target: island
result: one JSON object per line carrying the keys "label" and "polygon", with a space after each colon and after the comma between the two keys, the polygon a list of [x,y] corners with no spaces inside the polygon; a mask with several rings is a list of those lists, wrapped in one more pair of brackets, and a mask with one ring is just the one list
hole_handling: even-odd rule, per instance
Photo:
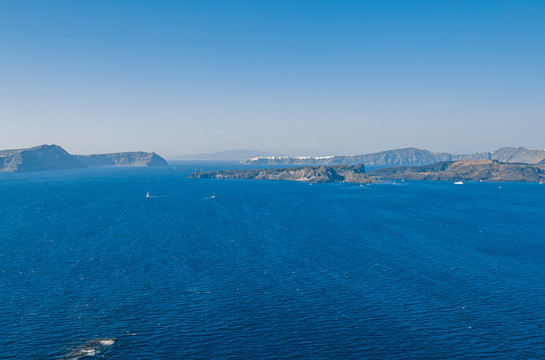
{"label": "island", "polygon": [[70,154],[64,149],[57,145],[42,145],[30,148],[0,151],[0,172],[27,172],[53,170],[61,170],[103,166],[138,166],[142,167],[159,166],[167,166],[168,164],[163,158],[155,153],[143,152],[128,152],[92,155],[74,155]]}
{"label": "island", "polygon": [[374,183],[378,181],[374,176],[368,176],[365,172],[365,167],[362,163],[357,165],[312,166],[282,168],[260,169],[227,170],[204,172],[195,172],[190,175],[190,178],[210,179],[241,179],[264,180],[284,180],[314,183],[346,182],[349,183]]}
{"label": "island", "polygon": [[395,167],[378,169],[369,173],[369,175],[384,179],[430,180],[449,181],[478,181],[501,182],[541,182],[545,181],[545,165],[538,164],[538,165],[519,163],[511,163],[501,162],[497,160],[480,160],[464,159],[456,161],[447,161],[425,166],[405,167]]}
{"label": "island", "polygon": [[523,147],[504,147],[492,152],[482,152],[467,154],[454,154],[442,152],[433,152],[426,150],[411,147],[409,148],[397,149],[362,155],[324,156],[320,157],[304,156],[300,157],[278,156],[257,157],[244,161],[240,162],[244,164],[261,165],[299,165],[303,166],[318,165],[331,165],[342,164],[353,165],[362,163],[371,166],[419,166],[428,165],[445,161],[455,161],[464,159],[485,160],[496,160],[511,163],[545,164],[545,150],[537,150],[527,149]]}
{"label": "island", "polygon": [[545,182],[545,164],[506,163],[495,160],[482,160],[464,159],[456,161],[445,161],[430,165],[382,168],[366,173],[364,164],[352,165],[313,166],[279,168],[259,169],[226,170],[203,172],[194,172],[188,177],[204,179],[235,179],[258,180],[284,180],[314,183],[344,182],[349,183],[375,183],[390,180],[402,179],[411,180],[462,181],[513,182]]}

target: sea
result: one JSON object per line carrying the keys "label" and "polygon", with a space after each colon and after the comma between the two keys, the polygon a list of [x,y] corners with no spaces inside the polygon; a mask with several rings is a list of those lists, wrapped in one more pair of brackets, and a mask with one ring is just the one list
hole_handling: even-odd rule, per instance
{"label": "sea", "polygon": [[0,359],[476,359],[545,359],[545,184],[468,182],[460,186],[450,182],[400,181],[366,185],[342,183],[308,185],[300,182],[190,179],[191,171],[230,168],[238,164],[177,162],[163,168],[103,168],[0,175]]}

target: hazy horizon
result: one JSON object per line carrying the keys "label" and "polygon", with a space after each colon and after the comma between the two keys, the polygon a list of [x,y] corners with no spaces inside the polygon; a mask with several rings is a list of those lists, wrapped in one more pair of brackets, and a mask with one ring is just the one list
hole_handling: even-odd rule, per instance
{"label": "hazy horizon", "polygon": [[167,158],[190,154],[242,149],[311,156],[362,154],[413,146],[435,152],[468,153],[494,150],[506,146],[544,149],[545,101],[545,3],[537,1],[375,2],[297,1],[230,1],[130,2],[7,1],[0,3],[0,74],[1,116],[0,149],[32,147],[41,144],[58,144],[71,153],[84,154],[139,150],[156,152]]}
{"label": "hazy horizon", "polygon": [[[393,148],[364,153],[344,154],[315,155],[311,154],[300,154],[276,153],[254,149],[233,149],[214,152],[205,152],[185,154],[175,155],[167,155],[159,153],[157,154],[169,161],[186,160],[212,160],[219,161],[244,160],[256,157],[286,157],[313,156],[317,157],[330,156],[348,156],[369,155],[369,154],[413,148],[430,151],[432,153],[449,153],[454,155],[473,154],[483,152],[492,153],[503,148],[520,148],[520,146],[508,146],[499,148],[473,152],[443,152],[422,148],[415,147],[397,148]],[[92,153],[74,153],[64,147],[60,144],[39,144],[28,148],[43,146],[49,146],[53,145],[60,146],[69,153],[73,155],[87,155],[102,154],[106,151],[100,151]],[[116,152],[120,153],[136,151],[144,151],[141,149],[125,149]],[[0,151],[18,150],[27,148],[12,148],[10,149],[0,149]],[[240,157],[234,158],[225,158],[226,155],[233,156],[236,154]],[[536,150],[545,151],[545,149],[541,149],[525,148],[528,150]],[[255,152],[255,155],[249,156],[247,154]]]}
{"label": "hazy horizon", "polygon": [[[190,156],[218,154],[230,152],[249,152],[253,151],[266,153],[268,151],[263,151],[255,149],[233,149],[229,150],[226,150],[214,152],[205,152],[188,154],[184,154],[170,157],[166,156],[165,157],[171,160],[178,160],[175,158],[181,158]],[[428,149],[415,147],[411,147],[385,149],[366,153],[342,154],[329,154],[329,156],[341,156],[362,155],[377,153],[393,150],[400,150],[410,148],[416,148],[421,150],[425,150],[429,151],[433,153],[443,153],[440,151],[435,151],[432,149]],[[480,151],[472,152],[445,152],[457,155],[470,154],[482,152],[493,152],[502,148],[509,147],[518,148],[522,146],[503,146],[498,148]],[[274,155],[266,155],[267,156],[296,156],[294,157],[301,156],[328,156],[328,155],[299,154],[275,153]],[[529,150],[545,150],[545,149],[533,148],[526,148]],[[266,156],[264,155],[258,155],[259,157]]]}

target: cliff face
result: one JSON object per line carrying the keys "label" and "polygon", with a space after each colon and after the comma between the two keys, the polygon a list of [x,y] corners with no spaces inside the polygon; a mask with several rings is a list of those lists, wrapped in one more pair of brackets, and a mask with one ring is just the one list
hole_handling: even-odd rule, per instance
{"label": "cliff face", "polygon": [[207,172],[195,172],[190,175],[191,178],[224,179],[243,179],[266,180],[283,180],[307,182],[311,183],[344,182],[359,183],[376,182],[375,178],[366,175],[364,166],[360,164],[353,166],[344,165],[332,166],[302,167],[289,168],[263,169],[233,170],[227,170]]}
{"label": "cliff face", "polygon": [[164,159],[155,153],[135,152],[95,155],[72,155],[65,151],[62,147],[55,145],[43,145],[32,148],[0,151],[0,171],[7,172],[25,172],[51,170],[76,169],[97,166],[164,166],[168,165]]}
{"label": "cliff face", "polygon": [[463,160],[443,162],[427,166],[411,167],[397,167],[380,169],[370,172],[369,175],[389,179],[428,180],[455,181],[478,181],[509,182],[538,182],[545,181],[545,165],[536,165],[517,163],[506,163],[488,159],[482,160],[476,160],[467,159]]}
{"label": "cliff face", "polygon": [[167,166],[168,164],[164,159],[155,153],[139,152],[125,152],[121,153],[116,153],[93,155],[77,155],[78,159],[89,166],[143,166],[147,167],[152,166]]}
{"label": "cliff face", "polygon": [[534,150],[528,149],[521,147],[516,148],[514,147],[505,147],[499,149],[492,153],[490,153],[490,159],[497,160],[501,162],[518,163],[537,164],[544,160],[545,160],[545,150]]}
{"label": "cliff face", "polygon": [[176,160],[208,161],[245,161],[252,158],[261,157],[267,157],[282,156],[284,155],[273,153],[254,150],[229,150],[227,151],[223,151],[211,153],[202,153],[192,154],[181,156],[176,157]]}
{"label": "cliff face", "polygon": [[357,164],[361,163],[373,166],[421,166],[446,161],[454,161],[462,159],[489,159],[498,160],[502,162],[520,162],[524,163],[535,164],[545,160],[545,150],[531,150],[523,148],[505,147],[492,152],[485,152],[469,154],[460,154],[436,153],[425,150],[414,148],[409,148],[392,150],[363,155],[320,157],[260,157],[242,162],[246,164],[282,165],[343,164]]}
{"label": "cliff face", "polygon": [[413,166],[434,163],[441,161],[452,160],[452,155],[445,153],[433,153],[429,151],[415,148],[406,148],[404,149],[398,149],[363,155],[338,156],[322,157],[264,157],[256,158],[243,162],[246,164],[270,164],[295,165],[328,164],[343,164],[352,165],[361,163],[373,166],[391,166],[400,165]]}

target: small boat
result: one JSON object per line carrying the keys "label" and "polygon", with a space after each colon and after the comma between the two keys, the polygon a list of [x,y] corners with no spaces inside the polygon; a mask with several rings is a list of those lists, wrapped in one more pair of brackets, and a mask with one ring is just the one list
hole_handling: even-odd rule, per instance
{"label": "small boat", "polygon": [[146,197],[146,198],[150,198],[151,197],[149,192],[147,192]]}
{"label": "small boat", "polygon": [[212,196],[208,197],[211,199],[212,199],[216,198],[215,191]]}
{"label": "small boat", "polygon": [[464,184],[463,181],[457,181],[455,182],[454,183],[454,184],[459,185],[463,185]]}

